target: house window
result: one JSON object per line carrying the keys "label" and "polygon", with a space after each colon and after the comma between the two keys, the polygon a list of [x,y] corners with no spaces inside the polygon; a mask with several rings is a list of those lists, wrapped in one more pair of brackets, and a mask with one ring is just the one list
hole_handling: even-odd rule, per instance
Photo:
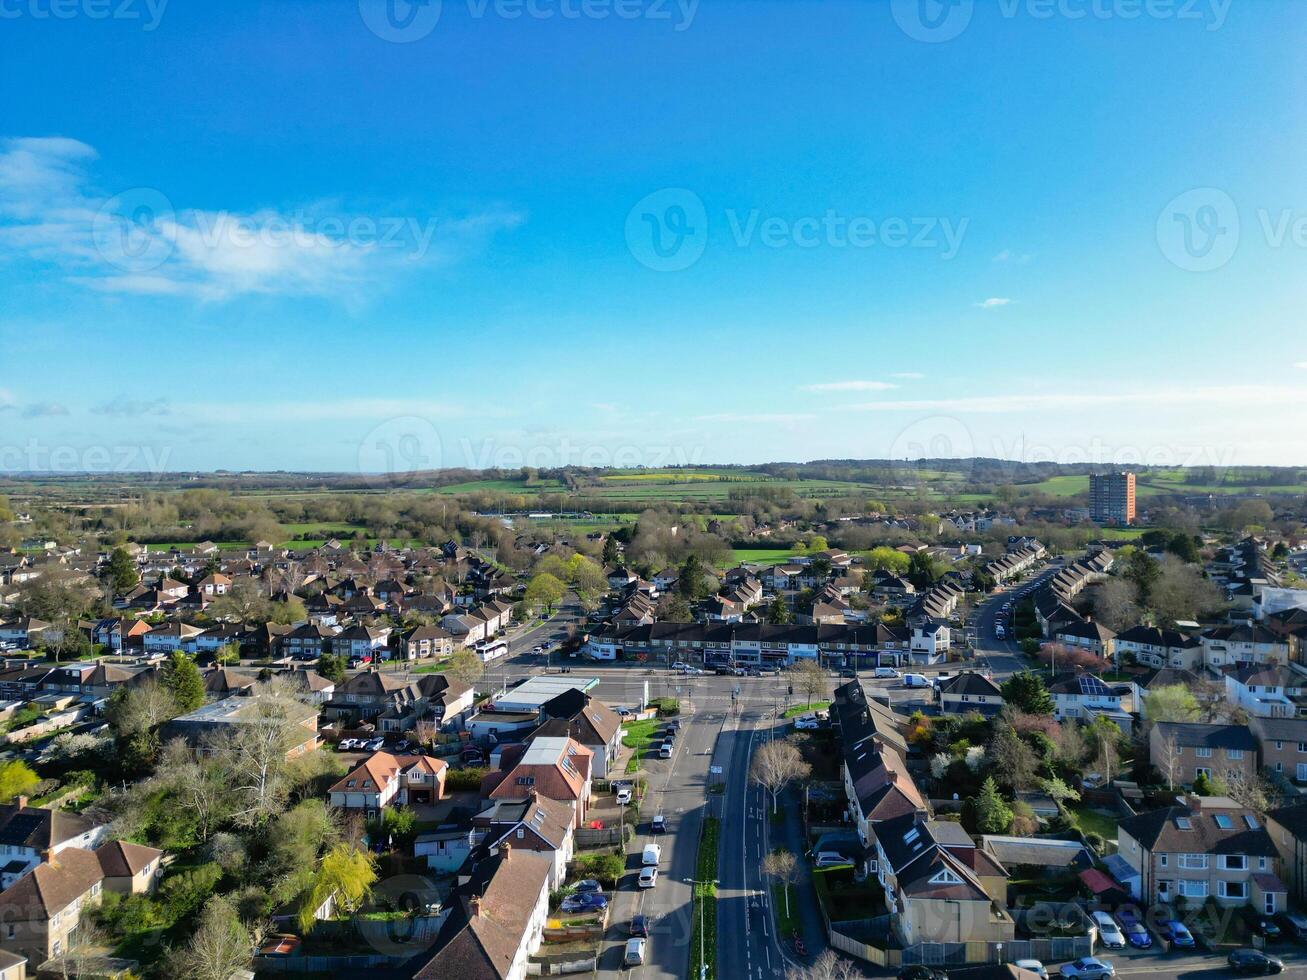
{"label": "house window", "polygon": [[1218,885],[1218,893],[1220,897],[1232,899],[1245,899],[1248,897],[1247,892],[1247,883],[1243,881],[1231,881],[1221,880]]}
{"label": "house window", "polygon": [[1195,747],[1195,756],[1199,758],[1210,758],[1212,755],[1212,749],[1209,747]]}
{"label": "house window", "polygon": [[1275,740],[1275,749],[1278,751],[1283,749],[1283,741],[1279,740]]}
{"label": "house window", "polygon": [[1263,871],[1267,869],[1267,857],[1258,857],[1258,868]]}
{"label": "house window", "polygon": [[1220,858],[1220,865],[1223,870],[1232,871],[1240,871],[1247,870],[1247,860],[1245,855],[1225,855]]}
{"label": "house window", "polygon": [[1301,742],[1301,741],[1297,743],[1297,751],[1300,753],[1307,753],[1307,742]]}
{"label": "house window", "polygon": [[1179,855],[1179,867],[1184,869],[1199,870],[1208,868],[1208,855],[1202,854],[1183,853]]}
{"label": "house window", "polygon": [[1179,882],[1179,894],[1189,898],[1206,898],[1208,894],[1208,883],[1205,881],[1197,881],[1181,879]]}
{"label": "house window", "polygon": [[1160,854],[1159,857],[1159,867],[1164,868],[1168,867],[1168,854]]}
{"label": "house window", "polygon": [[1227,759],[1234,761],[1242,760],[1244,757],[1244,751],[1236,749],[1227,749],[1226,752]]}

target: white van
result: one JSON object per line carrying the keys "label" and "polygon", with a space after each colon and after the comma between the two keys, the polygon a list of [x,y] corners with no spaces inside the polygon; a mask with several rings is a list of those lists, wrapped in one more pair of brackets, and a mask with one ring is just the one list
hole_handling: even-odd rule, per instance
{"label": "white van", "polygon": [[925,675],[914,673],[909,673],[902,676],[902,682],[904,687],[909,688],[926,688],[931,686],[930,680]]}
{"label": "white van", "polygon": [[661,848],[658,844],[650,843],[643,848],[642,857],[642,866],[656,866],[660,863],[661,853]]}
{"label": "white van", "polygon": [[819,868],[824,867],[829,867],[850,864],[850,859],[838,852],[830,851],[820,851],[814,857],[814,866]]}
{"label": "white van", "polygon": [[894,668],[881,666],[874,669],[874,678],[896,678],[900,677],[900,672]]}

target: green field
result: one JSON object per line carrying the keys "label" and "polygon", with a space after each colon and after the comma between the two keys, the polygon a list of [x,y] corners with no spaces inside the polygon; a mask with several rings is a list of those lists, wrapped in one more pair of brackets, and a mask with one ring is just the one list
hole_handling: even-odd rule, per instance
{"label": "green field", "polygon": [[797,554],[791,549],[732,549],[731,566],[743,563],[750,563],[770,565],[783,563]]}

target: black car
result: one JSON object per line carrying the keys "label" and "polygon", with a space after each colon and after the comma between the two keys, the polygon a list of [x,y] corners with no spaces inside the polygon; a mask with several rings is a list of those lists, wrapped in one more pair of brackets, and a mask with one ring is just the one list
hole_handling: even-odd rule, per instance
{"label": "black car", "polygon": [[1281,932],[1280,928],[1271,916],[1250,912],[1245,915],[1246,924],[1251,932],[1256,935],[1268,940],[1276,940],[1280,938]]}
{"label": "black car", "polygon": [[1228,964],[1234,972],[1256,974],[1276,974],[1282,972],[1284,964],[1279,958],[1252,948],[1241,948],[1231,952],[1227,959]]}
{"label": "black car", "polygon": [[897,975],[898,980],[948,980],[948,975],[943,969],[922,965],[905,966]]}
{"label": "black car", "polygon": [[634,937],[642,937],[647,938],[649,934],[647,915],[641,914],[637,914],[632,917],[629,929],[629,934]]}

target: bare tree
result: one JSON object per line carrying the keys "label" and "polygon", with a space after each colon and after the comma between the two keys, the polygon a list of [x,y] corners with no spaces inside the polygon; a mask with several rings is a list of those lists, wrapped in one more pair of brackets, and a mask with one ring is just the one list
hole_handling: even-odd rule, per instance
{"label": "bare tree", "polygon": [[303,724],[306,707],[297,697],[298,689],[294,678],[275,677],[256,688],[243,712],[240,722],[232,727],[233,731],[214,740],[210,746],[217,763],[226,774],[235,802],[234,815],[236,822],[247,827],[261,824],[284,808],[288,793],[286,777],[288,752],[307,739],[308,734]]}
{"label": "bare tree", "polygon": [[834,950],[826,948],[811,965],[790,968],[786,973],[786,980],[859,980],[866,975],[852,961],[837,954]]}
{"label": "bare tree", "polygon": [[777,849],[764,857],[762,865],[762,872],[784,886],[786,916],[790,916],[790,886],[797,878],[797,859],[793,853],[784,849]]}
{"label": "bare tree", "polygon": [[417,720],[414,725],[411,734],[414,742],[419,746],[425,749],[430,748],[435,742],[440,732],[440,727],[433,719],[425,717]]}
{"label": "bare tree", "polygon": [[1182,751],[1176,738],[1172,736],[1161,740],[1158,751],[1158,767],[1167,780],[1168,789],[1174,789],[1176,777],[1179,773]]}
{"label": "bare tree", "polygon": [[240,920],[234,908],[224,896],[215,896],[206,903],[200,917],[198,926],[185,947],[178,951],[172,958],[172,974],[182,980],[230,980],[239,971],[248,967],[254,947],[254,936]]}
{"label": "bare tree", "polygon": [[1241,806],[1262,814],[1278,806],[1283,800],[1283,793],[1278,785],[1259,775],[1250,775],[1238,770],[1231,770],[1222,781],[1225,789],[1225,794]]}
{"label": "bare tree", "polygon": [[771,740],[762,745],[755,753],[751,768],[751,779],[771,794],[774,813],[778,805],[778,794],[789,782],[805,778],[811,771],[811,766],[803,760],[798,748],[788,741]]}
{"label": "bare tree", "polygon": [[806,659],[798,661],[788,669],[787,674],[789,681],[796,693],[804,696],[810,706],[814,700],[824,699],[829,687],[829,680],[826,673],[816,661]]}

